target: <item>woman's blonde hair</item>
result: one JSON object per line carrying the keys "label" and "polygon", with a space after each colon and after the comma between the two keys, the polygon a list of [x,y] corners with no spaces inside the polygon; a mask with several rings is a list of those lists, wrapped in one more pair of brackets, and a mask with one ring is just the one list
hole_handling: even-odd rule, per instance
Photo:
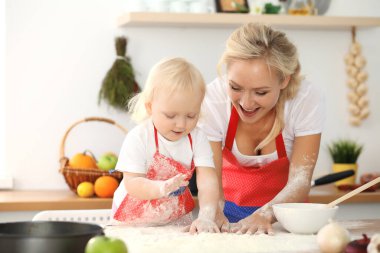
{"label": "woman's blonde hair", "polygon": [[266,25],[255,23],[248,23],[234,31],[228,39],[226,45],[226,49],[219,62],[218,67],[219,75],[224,64],[228,70],[229,65],[235,61],[248,61],[256,59],[264,59],[268,65],[269,69],[275,72],[281,82],[290,76],[290,80],[286,88],[282,89],[280,93],[279,99],[275,107],[276,116],[274,124],[269,134],[255,149],[260,150],[278,135],[278,134],[284,127],[284,108],[286,100],[293,99],[299,88],[302,78],[300,74],[300,65],[297,50],[293,43],[291,43],[283,32],[277,31]]}
{"label": "woman's blonde hair", "polygon": [[141,122],[149,117],[145,105],[153,101],[153,97],[158,91],[163,90],[169,95],[175,92],[180,91],[190,92],[199,91],[203,99],[205,92],[205,83],[201,73],[196,67],[182,58],[165,58],[153,66],[149,73],[147,80],[144,87],[143,91],[138,94],[131,99],[128,104],[129,111],[133,120],[137,122]]}

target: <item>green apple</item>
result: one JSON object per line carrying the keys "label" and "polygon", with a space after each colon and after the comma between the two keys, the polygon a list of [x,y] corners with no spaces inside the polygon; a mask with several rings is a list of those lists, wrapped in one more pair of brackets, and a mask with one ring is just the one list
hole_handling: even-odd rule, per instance
{"label": "green apple", "polygon": [[118,160],[118,158],[115,154],[111,153],[105,153],[107,154],[103,154],[98,160],[97,165],[99,169],[103,170],[108,171],[115,168]]}
{"label": "green apple", "polygon": [[123,240],[114,237],[102,236],[95,236],[89,240],[85,248],[85,253],[128,253],[128,250],[126,245]]}

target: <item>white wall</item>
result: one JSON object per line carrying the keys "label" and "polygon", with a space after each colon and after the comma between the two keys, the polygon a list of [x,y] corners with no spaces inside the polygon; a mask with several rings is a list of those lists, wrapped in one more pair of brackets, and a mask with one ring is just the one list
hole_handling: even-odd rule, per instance
{"label": "white wall", "polygon": [[[216,76],[216,64],[223,50],[224,42],[233,29],[221,28],[153,28],[139,27],[117,28],[116,19],[123,11],[125,4],[123,0],[68,0],[62,1],[40,0],[6,0],[6,83],[5,87],[6,101],[6,136],[5,140],[6,152],[6,169],[12,172],[16,189],[67,189],[62,175],[58,173],[60,141],[67,128],[74,122],[85,117],[98,116],[110,118],[127,127],[133,127],[126,114],[109,108],[105,105],[98,106],[97,97],[103,77],[115,59],[114,46],[114,36],[122,34],[129,38],[128,53],[137,72],[137,79],[142,85],[151,66],[163,56],[184,56],[199,67],[207,82]],[[380,102],[374,95],[380,93],[380,54],[379,50],[380,28],[366,28],[358,30],[358,40],[363,44],[363,52],[368,62],[371,115],[360,128],[353,128],[348,123],[344,64],[343,58],[348,49],[351,34],[349,30],[285,30],[293,42],[298,46],[304,73],[311,80],[322,87],[326,94],[328,113],[326,127],[323,137],[320,156],[315,175],[320,175],[330,172],[331,161],[327,154],[326,145],[331,139],[339,137],[350,137],[358,140],[365,145],[365,150],[359,160],[360,172],[379,170],[376,147],[379,142]],[[67,140],[65,154],[69,156],[86,148],[93,150],[97,155],[107,151],[118,152],[123,136],[119,130],[106,124],[98,123],[87,123],[75,128]],[[380,0],[334,0],[328,15],[350,15],[365,16],[380,15],[375,11],[380,9]]]}

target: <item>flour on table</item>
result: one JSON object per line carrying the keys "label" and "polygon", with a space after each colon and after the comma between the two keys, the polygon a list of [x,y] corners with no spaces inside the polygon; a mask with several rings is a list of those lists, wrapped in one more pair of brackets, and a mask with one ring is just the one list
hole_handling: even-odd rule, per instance
{"label": "flour on table", "polygon": [[187,253],[231,253],[274,252],[319,252],[316,240],[316,235],[297,235],[286,232],[280,227],[276,223],[274,227],[275,233],[274,237],[265,234],[257,235],[242,235],[227,233],[203,233],[196,235],[192,235],[182,232],[183,227],[173,226],[149,227],[110,226],[105,228],[105,235],[116,237],[123,239],[126,243],[130,253],[151,253],[164,252]]}

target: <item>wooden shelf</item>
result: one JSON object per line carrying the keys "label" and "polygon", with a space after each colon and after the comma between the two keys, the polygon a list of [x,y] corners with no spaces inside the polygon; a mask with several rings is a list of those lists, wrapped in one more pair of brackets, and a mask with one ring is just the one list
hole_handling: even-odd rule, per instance
{"label": "wooden shelf", "polygon": [[380,26],[380,18],[374,17],[351,17],[315,16],[302,16],[280,15],[258,15],[227,13],[198,14],[184,13],[164,13],[142,12],[132,12],[124,14],[118,18],[117,22],[119,26],[148,26],[155,27],[159,26],[176,27],[236,27],[244,23],[253,22],[257,22],[269,24],[274,26],[278,26],[292,28],[306,28],[343,29],[354,27],[376,27]]}
{"label": "wooden shelf", "polygon": [[112,198],[80,198],[74,193],[69,190],[17,190],[10,190],[8,191],[0,191],[0,211],[25,211],[48,210],[89,209],[110,209],[112,205]]}
{"label": "wooden shelf", "polygon": [[[82,209],[107,209],[112,207],[112,198],[80,198],[74,193],[69,190],[8,190],[6,191],[0,191],[0,211],[22,211],[45,210],[59,210]],[[338,198],[348,192],[339,191],[331,184],[327,185],[313,187],[309,195],[309,202],[314,203],[328,203]],[[353,197],[342,203],[343,204],[352,203],[350,204],[371,203],[375,203],[380,204],[380,190],[373,192],[363,192]],[[194,197],[197,206],[198,205],[198,201],[197,197]]]}

